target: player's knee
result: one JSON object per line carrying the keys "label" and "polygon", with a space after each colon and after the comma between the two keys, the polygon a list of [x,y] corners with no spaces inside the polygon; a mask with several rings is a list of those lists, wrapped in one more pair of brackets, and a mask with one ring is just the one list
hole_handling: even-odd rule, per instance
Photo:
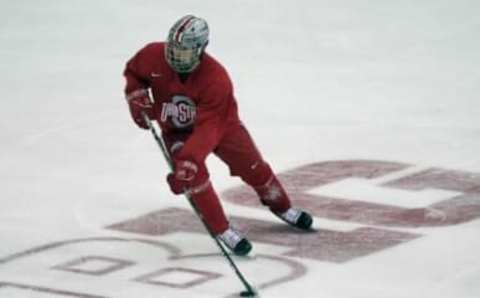
{"label": "player's knee", "polygon": [[270,167],[269,164],[262,160],[260,160],[245,166],[241,171],[240,176],[243,181],[249,185],[254,187],[263,185],[270,179],[273,174],[273,172]]}

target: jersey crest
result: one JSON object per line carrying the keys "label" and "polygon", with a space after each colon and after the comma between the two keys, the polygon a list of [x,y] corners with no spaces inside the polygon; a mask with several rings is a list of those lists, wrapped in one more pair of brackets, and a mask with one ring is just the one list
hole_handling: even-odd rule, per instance
{"label": "jersey crest", "polygon": [[170,121],[171,124],[176,128],[180,130],[190,129],[193,125],[195,120],[196,114],[196,106],[192,99],[186,96],[182,95],[173,95],[171,102],[167,102],[162,105],[161,117],[161,121],[164,122]]}

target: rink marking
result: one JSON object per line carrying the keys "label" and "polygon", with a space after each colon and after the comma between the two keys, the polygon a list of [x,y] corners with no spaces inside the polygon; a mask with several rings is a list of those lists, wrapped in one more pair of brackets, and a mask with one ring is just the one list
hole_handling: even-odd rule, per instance
{"label": "rink marking", "polygon": [[51,298],[56,297],[63,298],[108,298],[103,296],[94,295],[69,291],[50,288],[40,286],[23,284],[19,283],[3,282],[0,281],[0,296],[5,297],[12,297],[13,294],[17,298],[27,298],[32,297],[32,292],[34,292],[35,298]]}
{"label": "rink marking", "polygon": [[[175,291],[176,290],[197,287],[204,290],[204,283],[208,289],[223,276],[216,265],[210,265],[210,270],[191,268],[202,264],[202,259],[206,256],[191,254],[186,254],[176,246],[164,241],[136,238],[102,237],[96,238],[70,239],[47,244],[29,249],[0,259],[0,265],[5,265],[2,277],[11,269],[14,276],[18,276],[18,269],[14,264],[21,264],[22,271],[31,273],[45,270],[42,274],[42,286],[30,285],[26,283],[15,283],[0,281],[0,296],[13,297],[22,297],[24,292],[29,298],[34,291],[36,297],[42,298],[43,293],[48,297],[91,298],[101,298],[116,297],[115,292],[116,288],[104,287],[112,282],[121,282],[123,287],[125,283],[132,282],[142,285],[158,286]],[[264,254],[257,254],[254,262],[242,263],[242,268],[258,265],[268,261],[277,268],[272,274],[264,274],[256,278],[255,286],[259,289],[265,289],[285,283],[294,281],[307,273],[306,267],[300,261],[289,258]],[[110,255],[118,255],[116,247],[121,245],[135,245],[127,250],[136,251],[142,248],[134,249],[136,245],[145,245],[151,249],[158,250],[158,257],[150,254],[148,258],[158,258],[158,267],[152,271],[152,263],[145,267],[132,261],[127,261]],[[75,279],[72,273],[86,274],[85,278],[80,276],[78,284],[74,285],[74,289],[83,288],[84,281],[89,280],[89,287],[92,291],[97,290],[102,293],[114,291],[110,297],[57,289],[59,274],[63,273],[70,286]],[[74,255],[82,252],[82,248],[90,251],[94,248],[103,248],[94,255],[83,255],[75,257],[70,261],[55,265],[49,263],[58,258],[65,259],[65,253]],[[198,238],[207,243],[211,241],[204,233]],[[171,234],[174,238],[165,237],[176,243],[179,235]],[[226,290],[224,297],[232,297],[232,292]],[[150,287],[144,287],[144,292],[155,291]],[[221,258],[218,252],[210,257]],[[121,270],[122,274],[109,274]],[[195,239],[194,235],[190,235],[189,239]],[[182,260],[191,260],[186,263]],[[186,235],[180,235],[181,239]],[[94,263],[88,264],[89,260]]]}
{"label": "rink marking", "polygon": [[169,267],[167,268],[163,268],[136,278],[133,280],[143,283],[154,285],[158,285],[165,286],[173,288],[184,289],[193,287],[199,285],[203,283],[208,282],[221,277],[222,275],[218,273],[201,270],[196,270],[188,268],[176,267]]}
{"label": "rink marking", "polygon": [[[431,229],[451,226],[480,218],[480,174],[439,168],[415,167],[403,163],[361,160],[316,163],[303,166],[279,175],[295,205],[310,211],[316,220],[314,230],[306,233],[270,219],[263,211],[242,216],[240,211],[229,219],[247,230],[247,236],[259,251],[274,252],[274,256],[258,254],[253,262],[241,262],[243,268],[275,260],[275,276],[260,276],[271,279],[257,284],[258,288],[266,288],[294,280],[307,273],[307,268],[304,264],[305,259],[340,264],[371,255],[414,240],[420,237],[428,237]],[[217,283],[221,274],[217,267],[207,271],[190,268],[190,264],[200,264],[202,255],[195,244],[212,243],[199,221],[189,209],[177,208],[166,208],[111,224],[106,228],[121,236],[114,237],[74,239],[51,243],[11,255],[0,259],[0,265],[8,264],[4,269],[15,270],[10,263],[22,259],[21,267],[29,272],[37,272],[41,269],[52,275],[75,273],[85,274],[79,280],[89,279],[95,283],[100,284],[104,275],[109,275],[107,281],[133,282],[165,287],[166,291],[197,286],[205,290]],[[38,293],[37,297],[47,296],[78,298],[107,298],[75,291],[82,288],[70,283],[74,291],[66,291],[56,289],[57,284],[36,286],[20,283],[0,282],[0,295],[20,297],[28,290]],[[121,244],[132,245],[145,244],[159,250],[159,266],[138,267],[135,260],[122,260],[121,256],[129,258],[131,254],[114,255],[113,250],[123,248]],[[260,205],[254,193],[244,187],[238,187],[223,193],[226,199],[245,208]],[[146,238],[127,239],[121,238],[126,232]],[[61,265],[49,264],[55,256],[62,256]],[[194,254],[186,255],[178,247],[186,247]],[[65,262],[65,253],[74,255],[69,262]],[[143,247],[133,247],[126,251],[142,251]],[[57,280],[47,276],[40,280],[45,282]],[[286,265],[284,271],[278,271],[280,264]],[[76,255],[83,248],[89,253]],[[101,249],[105,254],[95,253],[94,249]],[[17,271],[12,271],[13,276],[18,277]],[[191,262],[181,261],[192,257]],[[404,204],[410,200],[416,203]],[[73,280],[71,274],[67,280]]]}
{"label": "rink marking", "polygon": [[131,266],[135,264],[134,262],[128,260],[124,260],[116,258],[101,256],[83,256],[70,261],[57,265],[56,265],[51,268],[63,271],[78,273],[97,276],[105,275],[125,268]]}
{"label": "rink marking", "polygon": [[[458,195],[461,193],[437,189],[427,189],[416,191],[389,188],[378,184],[376,180],[372,180],[359,178],[348,178],[333,183],[309,190],[308,194],[323,196],[342,198],[349,198],[353,200],[378,204],[385,204],[387,200],[389,205],[407,208],[420,208],[434,204]],[[385,179],[379,179],[380,183],[390,181]]]}
{"label": "rink marking", "polygon": [[[430,228],[454,225],[480,218],[480,174],[455,170],[417,166],[397,162],[370,160],[340,160],[314,163],[301,166],[287,171],[278,175],[296,206],[309,210],[314,217],[330,220],[388,229]],[[258,207],[258,198],[248,187],[240,186],[222,193],[226,200],[243,206]]]}
{"label": "rink marking", "polygon": [[[246,235],[253,242],[266,244],[284,249],[281,255],[285,256],[303,258],[336,263],[343,263],[359,257],[365,256],[412,240],[421,236],[415,233],[387,230],[376,227],[368,227],[362,226],[347,232],[335,230],[329,230],[324,228],[307,232],[298,230],[280,222],[276,223],[245,217],[234,216],[229,219],[237,226],[250,227]],[[188,209],[172,208],[166,208],[111,225],[109,229],[142,235],[157,236],[164,236],[183,232],[200,234],[204,235],[205,231],[196,218]],[[183,220],[175,220],[179,218]]]}

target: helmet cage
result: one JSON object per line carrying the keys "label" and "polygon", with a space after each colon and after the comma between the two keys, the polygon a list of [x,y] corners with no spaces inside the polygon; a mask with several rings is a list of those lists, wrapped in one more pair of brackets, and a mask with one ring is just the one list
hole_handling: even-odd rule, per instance
{"label": "helmet cage", "polygon": [[169,64],[176,72],[181,73],[187,73],[191,72],[199,65],[203,51],[204,47],[201,47],[193,49],[183,48],[173,43],[168,43],[166,49],[166,59]]}
{"label": "helmet cage", "polygon": [[202,19],[189,15],[176,22],[170,30],[167,40],[167,44],[165,48],[165,56],[168,63],[172,68],[174,70],[179,73],[188,73],[193,71],[200,63],[204,50],[208,43],[208,39],[209,31],[207,23]]}

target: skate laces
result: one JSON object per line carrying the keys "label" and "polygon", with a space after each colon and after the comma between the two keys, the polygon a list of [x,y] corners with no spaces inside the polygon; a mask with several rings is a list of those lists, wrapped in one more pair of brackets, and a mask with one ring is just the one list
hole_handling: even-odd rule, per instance
{"label": "skate laces", "polygon": [[243,239],[244,239],[243,235],[238,231],[232,228],[228,228],[227,230],[218,236],[229,248],[234,249],[239,242]]}
{"label": "skate laces", "polygon": [[296,224],[302,213],[302,211],[294,208],[289,208],[286,212],[282,213],[278,213],[278,217],[279,216],[286,221],[293,224]]}

